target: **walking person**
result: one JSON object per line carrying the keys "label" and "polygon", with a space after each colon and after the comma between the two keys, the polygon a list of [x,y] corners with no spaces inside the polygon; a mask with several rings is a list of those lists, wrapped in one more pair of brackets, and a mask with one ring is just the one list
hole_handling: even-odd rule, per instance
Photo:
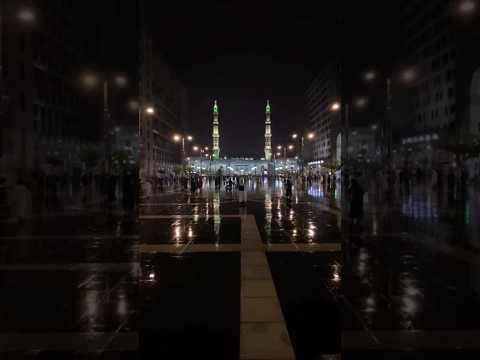
{"label": "walking person", "polygon": [[364,191],[362,187],[356,179],[352,179],[349,191],[350,201],[350,216],[352,223],[352,225],[356,227],[360,227],[360,223],[363,217],[364,211],[363,205]]}
{"label": "walking person", "polygon": [[193,195],[196,191],[196,180],[195,176],[192,175],[192,176],[190,180],[190,190]]}
{"label": "walking person", "polygon": [[292,198],[293,190],[292,192],[293,186],[293,184],[290,178],[289,177],[286,181],[286,196],[287,200],[290,200]]}
{"label": "walking person", "polygon": [[238,198],[240,205],[241,206],[245,206],[247,201],[247,196],[245,186],[245,182],[243,178],[239,180],[238,187]]}

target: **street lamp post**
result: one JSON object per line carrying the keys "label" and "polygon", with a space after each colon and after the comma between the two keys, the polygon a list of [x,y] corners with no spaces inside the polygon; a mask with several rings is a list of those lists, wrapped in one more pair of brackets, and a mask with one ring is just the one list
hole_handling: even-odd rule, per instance
{"label": "street lamp post", "polygon": [[[111,172],[111,162],[113,143],[112,145],[111,137],[114,126],[112,119],[110,101],[110,83],[111,79],[106,76],[103,80],[102,94],[103,98],[102,102],[103,106],[103,118],[102,131],[104,138],[104,164]],[[82,75],[82,82],[87,89],[92,90],[98,87],[101,78],[92,72],[87,72]],[[117,75],[113,77],[115,85],[119,88],[124,88],[127,83],[127,79],[122,75]]]}
{"label": "street lamp post", "polygon": [[186,155],[185,144],[185,140],[190,141],[194,140],[192,139],[194,138],[190,135],[186,135],[182,134],[183,135],[175,134],[173,137],[173,141],[179,143],[177,142],[181,142],[182,149],[181,152],[181,158],[182,170],[182,174],[184,174],[185,170],[185,161]]}
{"label": "street lamp post", "polygon": [[[342,158],[344,158],[344,164],[348,164],[349,162],[349,141],[350,135],[349,137],[350,127],[350,104],[346,103],[345,103],[343,107],[344,109],[344,120],[342,125],[343,125],[345,136],[345,145],[344,147],[345,151],[345,155],[342,154]],[[336,112],[340,112],[341,115],[342,105],[340,102],[334,102],[331,106],[331,111]]]}
{"label": "street lamp post", "polygon": [[[302,177],[304,174],[305,154],[305,133],[300,136],[300,166]],[[315,138],[315,134],[313,132],[309,132],[311,133],[306,134],[307,139],[311,141]],[[297,133],[293,133],[295,134],[292,134],[292,139],[296,140],[297,138],[298,140],[299,136]]]}

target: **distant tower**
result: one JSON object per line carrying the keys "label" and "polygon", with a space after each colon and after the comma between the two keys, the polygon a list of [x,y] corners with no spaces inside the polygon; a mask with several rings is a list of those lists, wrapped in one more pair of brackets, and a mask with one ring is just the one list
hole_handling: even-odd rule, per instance
{"label": "distant tower", "polygon": [[271,110],[270,105],[268,100],[267,99],[266,112],[265,133],[265,150],[264,148],[265,156],[265,160],[270,161],[271,161],[272,157],[272,151],[271,140],[272,136],[271,129]]}
{"label": "distant tower", "polygon": [[219,138],[220,137],[219,132],[218,110],[218,107],[216,99],[214,102],[213,113],[213,135],[212,133],[213,139],[213,156],[212,158],[217,161],[220,157],[220,153]]}

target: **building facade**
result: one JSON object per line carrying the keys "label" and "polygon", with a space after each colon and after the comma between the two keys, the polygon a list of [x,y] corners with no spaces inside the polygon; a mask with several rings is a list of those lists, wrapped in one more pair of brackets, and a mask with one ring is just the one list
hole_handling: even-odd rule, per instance
{"label": "building facade", "polygon": [[[341,68],[338,62],[333,61],[324,65],[316,77],[309,86],[306,92],[306,105],[307,111],[306,113],[309,129],[316,134],[312,144],[312,161],[318,161],[322,160],[328,163],[335,162],[341,154],[341,140],[340,125],[341,119],[340,112],[332,111],[332,104],[339,101],[341,97]],[[337,142],[340,147],[337,152]]]}
{"label": "building facade", "polygon": [[214,103],[213,112],[213,131],[212,135],[213,145],[212,150],[213,148],[213,155],[212,155],[214,160],[218,160],[220,157],[220,145],[219,118],[219,113],[217,101],[215,99]]}
{"label": "building facade", "polygon": [[159,3],[146,0],[140,2],[140,92],[139,123],[140,155],[139,174],[140,178],[145,179],[153,177],[160,173],[172,173],[181,163],[181,149],[171,141],[173,134],[180,132],[186,127],[187,111],[187,94],[185,88],[178,79],[173,69],[167,62],[160,50],[162,46],[156,46],[153,37],[153,18],[156,7],[161,5]]}
{"label": "building facade", "polygon": [[[460,135],[468,133],[478,135],[480,131],[478,92],[480,68],[480,51],[478,47],[480,25],[479,24],[478,4],[473,2],[454,0],[435,0],[426,2],[415,0],[401,1],[399,8],[406,46],[405,63],[413,64],[417,71],[418,77],[414,91],[414,109],[412,122],[417,134],[437,132],[443,129],[454,130]],[[467,6],[470,2],[474,7],[470,10]]]}
{"label": "building facade", "polygon": [[82,2],[20,2],[12,0],[2,0],[1,42],[2,72],[1,79],[3,96],[2,111],[1,171],[12,178],[32,178],[35,171],[44,170],[53,166],[66,171],[82,166],[82,148],[99,148],[101,121],[101,92],[89,91],[81,84],[81,77],[85,69],[96,67],[92,60],[95,55],[94,42],[95,18],[89,15],[90,7]]}
{"label": "building facade", "polygon": [[271,120],[271,107],[268,99],[267,101],[266,108],[265,113],[266,111],[265,132],[265,147],[264,152],[265,160],[270,161],[272,158],[272,144],[271,139],[272,141]]}

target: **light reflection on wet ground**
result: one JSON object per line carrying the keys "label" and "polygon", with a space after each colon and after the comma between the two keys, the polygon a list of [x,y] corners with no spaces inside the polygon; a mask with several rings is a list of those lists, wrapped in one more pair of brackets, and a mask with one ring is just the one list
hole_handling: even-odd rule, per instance
{"label": "light reflection on wet ground", "polygon": [[[158,245],[213,244],[240,245],[241,222],[239,218],[223,217],[229,215],[253,214],[264,244],[343,244],[343,253],[269,252],[268,259],[287,325],[298,359],[313,359],[320,354],[340,352],[340,345],[349,347],[352,358],[366,350],[362,347],[372,343],[373,348],[402,350],[406,346],[395,334],[416,330],[431,334],[435,331],[447,331],[462,344],[462,332],[480,330],[480,316],[476,315],[480,302],[480,271],[478,230],[479,198],[471,191],[467,200],[451,198],[446,195],[414,189],[410,196],[397,196],[390,205],[381,196],[368,194],[363,230],[359,233],[352,230],[345,217],[339,217],[341,208],[346,212],[345,195],[339,185],[334,192],[326,191],[319,184],[303,187],[295,184],[293,200],[286,202],[281,182],[258,181],[248,183],[248,207],[240,210],[234,194],[203,189],[201,194],[178,193],[155,196],[139,211],[142,216],[152,216],[139,222],[123,215],[94,211],[70,213],[33,220],[26,225],[0,224],[0,290],[3,295],[0,301],[0,345],[5,345],[5,332],[42,334],[58,332],[76,334],[68,342],[79,348],[86,334],[100,333],[107,337],[91,344],[118,358],[135,358],[158,345],[159,340],[180,346],[176,339],[195,336],[213,350],[218,342],[208,342],[209,335],[222,333],[224,344],[216,349],[218,357],[229,358],[238,354],[239,282],[239,253],[173,254],[138,254],[139,243]],[[341,328],[353,336],[352,344],[340,343]],[[166,359],[174,353],[176,347],[164,347],[160,353]],[[410,347],[424,349],[425,343],[413,341]],[[75,357],[59,350],[66,359]],[[369,339],[359,345],[354,339]],[[207,331],[208,326],[218,329],[211,333]],[[117,341],[120,332],[126,337]],[[371,358],[383,353],[379,349]],[[401,352],[387,354],[393,358]],[[198,337],[199,332],[205,332],[205,337]]]}
{"label": "light reflection on wet ground", "polygon": [[[478,194],[471,189],[468,197],[453,197],[445,192],[429,191],[422,187],[414,187],[409,195],[397,193],[391,200],[383,194],[369,193],[366,197],[367,203],[363,229],[359,232],[354,231],[344,222],[345,243],[344,250],[344,273],[343,278],[344,308],[342,314],[343,329],[347,332],[343,346],[347,349],[355,349],[348,353],[349,358],[363,355],[377,358],[381,357],[414,359],[427,358],[442,358],[436,349],[440,347],[445,350],[442,356],[463,356],[463,348],[470,353],[479,349],[477,342],[472,343],[471,338],[480,328],[480,317],[476,310],[480,304],[480,294],[478,290],[479,267],[478,234],[479,221],[472,221],[472,210],[478,214]],[[446,333],[451,340],[447,345],[443,345],[439,333]],[[378,348],[376,353],[366,351],[368,347]],[[415,331],[420,332],[418,336],[406,338]],[[405,353],[408,348],[417,351]],[[359,339],[364,336],[363,345]],[[432,345],[437,337],[437,345]]]}

